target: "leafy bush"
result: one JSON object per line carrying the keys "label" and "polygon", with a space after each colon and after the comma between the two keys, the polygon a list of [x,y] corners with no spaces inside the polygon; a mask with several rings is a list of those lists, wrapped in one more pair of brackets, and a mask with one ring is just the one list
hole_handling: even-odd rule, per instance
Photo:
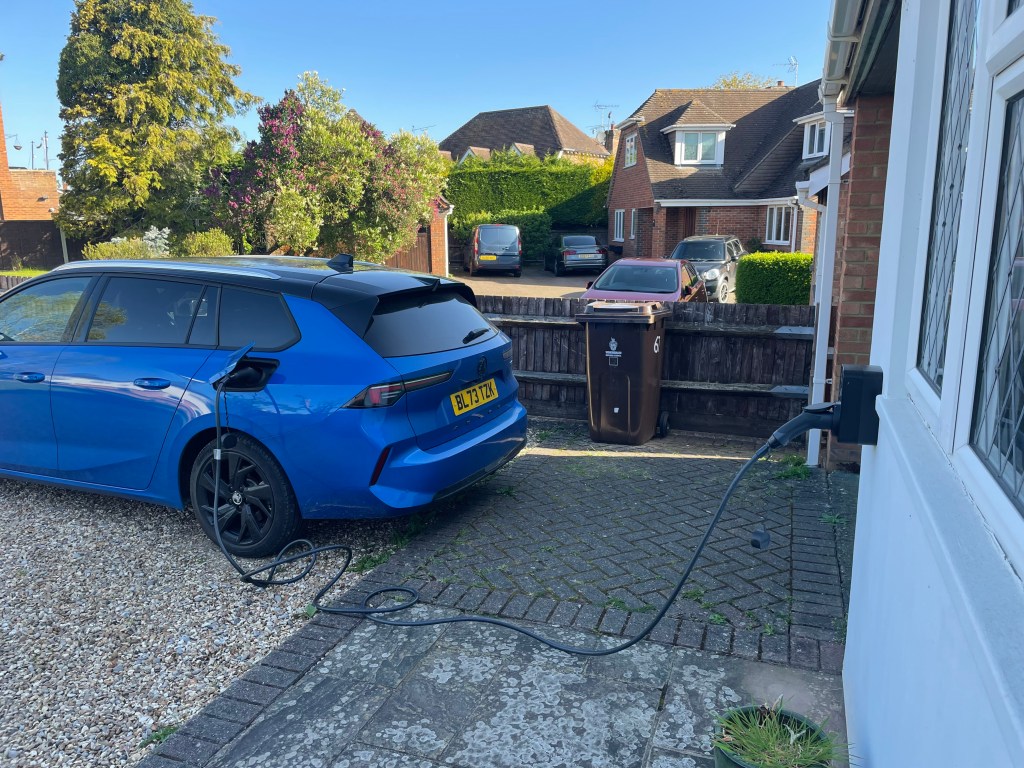
{"label": "leafy bush", "polygon": [[231,239],[223,230],[215,228],[204,232],[190,233],[182,238],[176,250],[179,255],[193,257],[210,257],[234,254],[234,248]]}
{"label": "leafy bush", "polygon": [[83,249],[83,257],[88,260],[107,259],[146,259],[151,258],[155,255],[148,244],[141,238],[115,238],[110,241],[86,245]]}
{"label": "leafy bush", "polygon": [[465,244],[471,236],[474,227],[481,224],[496,223],[515,225],[519,227],[522,241],[523,260],[540,261],[552,246],[551,239],[552,219],[544,210],[500,210],[493,213],[479,212],[453,216],[452,225],[453,239],[460,245]]}
{"label": "leafy bush", "polygon": [[810,298],[812,255],[805,253],[764,252],[750,254],[741,258],[737,266],[736,279],[736,299],[737,303],[767,304],[808,305]]}

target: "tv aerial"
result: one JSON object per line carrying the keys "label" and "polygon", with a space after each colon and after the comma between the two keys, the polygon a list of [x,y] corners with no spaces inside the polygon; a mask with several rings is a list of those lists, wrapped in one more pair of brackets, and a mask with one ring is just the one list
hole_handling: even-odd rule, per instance
{"label": "tv aerial", "polygon": [[793,86],[795,88],[798,84],[798,78],[799,62],[794,56],[790,56],[785,64],[776,64],[776,66],[786,67],[788,71],[792,72],[794,77]]}

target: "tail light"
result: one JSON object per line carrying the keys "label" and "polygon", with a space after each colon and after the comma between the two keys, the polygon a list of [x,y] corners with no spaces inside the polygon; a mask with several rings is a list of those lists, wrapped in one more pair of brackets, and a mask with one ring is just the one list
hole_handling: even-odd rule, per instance
{"label": "tail light", "polygon": [[517,236],[517,250],[520,255],[522,252],[522,245],[521,236]]}
{"label": "tail light", "polygon": [[606,248],[602,247],[598,249],[598,251],[601,255],[606,256],[608,252]]}
{"label": "tail light", "polygon": [[349,408],[365,408],[388,407],[397,402],[407,392],[415,391],[447,381],[452,375],[451,370],[441,373],[406,381],[383,383],[368,387],[343,406]]}
{"label": "tail light", "polygon": [[474,234],[473,251],[475,257],[479,254],[479,233]]}
{"label": "tail light", "polygon": [[563,251],[563,255],[567,256],[570,255],[576,255],[577,253],[578,252],[572,249],[567,249]]}

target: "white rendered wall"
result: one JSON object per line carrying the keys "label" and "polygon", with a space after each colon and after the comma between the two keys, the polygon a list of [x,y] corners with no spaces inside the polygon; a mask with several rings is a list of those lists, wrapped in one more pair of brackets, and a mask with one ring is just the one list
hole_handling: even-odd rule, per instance
{"label": "white rendered wall", "polygon": [[[1024,765],[1024,591],[1021,580],[1024,524],[998,517],[994,508],[1007,503],[993,494],[962,438],[955,438],[956,398],[941,402],[914,371],[937,137],[935,99],[941,99],[941,60],[949,0],[906,0],[902,5],[900,44],[871,361],[884,369],[885,385],[877,404],[881,425],[878,445],[863,450],[844,677],[849,737],[859,765],[880,768],[910,766],[1011,768]],[[963,253],[958,249],[958,282],[961,262],[970,268],[976,231],[981,171],[970,167],[962,232]],[[964,309],[953,311],[951,345],[966,369],[976,364],[978,338],[963,331],[972,324]],[[976,82],[970,151],[981,160],[989,85],[982,75]],[[949,364],[946,388],[956,386]],[[969,306],[984,307],[976,293]],[[969,401],[958,409],[970,413]]]}

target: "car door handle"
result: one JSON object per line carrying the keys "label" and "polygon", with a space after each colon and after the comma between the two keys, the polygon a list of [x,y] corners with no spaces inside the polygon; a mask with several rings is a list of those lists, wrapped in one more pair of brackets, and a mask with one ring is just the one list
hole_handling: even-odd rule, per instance
{"label": "car door handle", "polygon": [[33,372],[22,372],[14,375],[15,380],[26,383],[39,383],[44,381],[46,377],[43,373]]}
{"label": "car door handle", "polygon": [[133,381],[134,385],[144,389],[153,390],[158,390],[165,389],[171,385],[169,380],[158,378],[138,378]]}

